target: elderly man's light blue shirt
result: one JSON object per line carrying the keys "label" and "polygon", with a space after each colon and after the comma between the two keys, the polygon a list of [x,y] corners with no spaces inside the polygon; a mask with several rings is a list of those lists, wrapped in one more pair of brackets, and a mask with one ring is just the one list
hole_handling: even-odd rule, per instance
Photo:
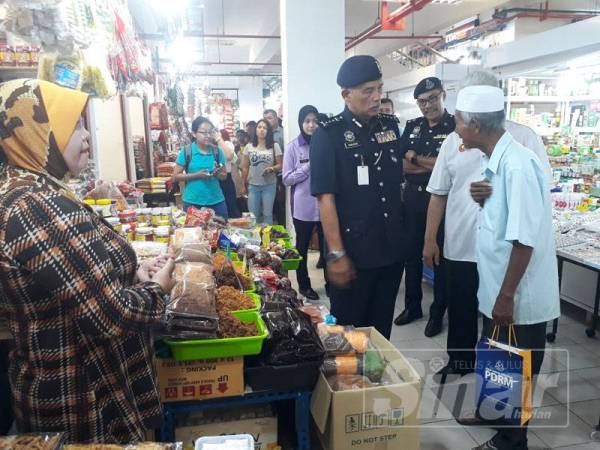
{"label": "elderly man's light blue shirt", "polygon": [[531,260],[516,291],[513,318],[515,324],[533,324],[548,321],[558,317],[560,312],[557,264],[548,187],[543,168],[537,156],[517,142],[507,131],[497,143],[490,159],[485,158],[486,163],[485,170],[486,178],[491,182],[493,193],[486,201],[481,216],[477,244],[479,283],[478,297],[480,313],[492,319],[492,311],[506,273],[514,241],[533,248]]}

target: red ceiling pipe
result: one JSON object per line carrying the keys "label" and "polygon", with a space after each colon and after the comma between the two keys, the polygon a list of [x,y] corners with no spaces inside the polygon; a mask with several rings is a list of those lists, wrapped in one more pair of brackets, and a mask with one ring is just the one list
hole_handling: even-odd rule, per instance
{"label": "red ceiling pipe", "polygon": [[[391,36],[372,36],[367,39],[370,40],[413,40],[418,39],[416,40],[433,39],[443,39],[443,36],[439,35],[411,35],[395,36],[389,35]],[[345,38],[351,40],[357,38],[354,36],[350,36]]]}
{"label": "red ceiling pipe", "polygon": [[[433,0],[412,0],[409,4],[404,5],[394,12],[388,17],[388,22],[394,23],[416,11],[420,10]],[[347,51],[382,31],[382,27],[381,22],[379,22],[360,33],[353,39],[346,43],[345,50]]]}

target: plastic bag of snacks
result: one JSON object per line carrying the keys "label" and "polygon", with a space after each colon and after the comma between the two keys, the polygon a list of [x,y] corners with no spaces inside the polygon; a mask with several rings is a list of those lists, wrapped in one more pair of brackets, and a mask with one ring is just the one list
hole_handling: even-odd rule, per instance
{"label": "plastic bag of snacks", "polygon": [[364,332],[356,331],[354,327],[350,326],[328,325],[320,323],[317,328],[319,336],[328,355],[351,355],[357,353],[364,353],[368,350],[369,338]]}
{"label": "plastic bag of snacks", "polygon": [[212,267],[205,265],[202,267],[197,267],[187,264],[175,274],[177,281],[171,292],[171,300],[167,306],[167,311],[181,316],[190,317],[217,318],[215,291],[215,287],[212,278]]}
{"label": "plastic bag of snacks", "polygon": [[180,442],[176,443],[167,443],[141,442],[143,443],[125,445],[103,444],[73,444],[64,446],[62,450],[183,450],[183,443]]}
{"label": "plastic bag of snacks", "polygon": [[171,245],[174,252],[178,251],[186,244],[201,242],[205,240],[204,232],[203,229],[198,227],[199,228],[179,228],[175,230],[172,240]]}
{"label": "plastic bag of snacks", "polygon": [[58,450],[62,446],[64,435],[61,433],[31,433],[27,434],[10,436],[4,436],[0,437],[0,450]]}
{"label": "plastic bag of snacks", "polygon": [[378,383],[374,383],[368,378],[362,375],[338,375],[334,376],[331,376],[326,379],[334,391],[359,390],[367,388],[375,387],[379,385]]}
{"label": "plastic bag of snacks", "polygon": [[202,263],[212,265],[212,253],[209,244],[205,242],[198,242],[185,244],[175,253],[175,258],[176,262],[191,262]]}
{"label": "plastic bag of snacks", "polygon": [[363,354],[351,354],[326,357],[321,368],[325,376],[342,375],[363,375],[373,382],[379,382],[383,374],[385,367],[380,355],[375,348],[371,347]]}
{"label": "plastic bag of snacks", "polygon": [[235,269],[231,261],[227,259],[222,264],[220,269],[216,273],[217,287],[229,286],[239,290],[246,291],[252,289],[252,283],[250,278],[239,272]]}
{"label": "plastic bag of snacks", "polygon": [[186,219],[185,226],[190,227],[207,226],[215,216],[214,210],[207,208],[203,208],[199,209],[194,207],[188,207],[186,214],[187,214]]}
{"label": "plastic bag of snacks", "polygon": [[263,312],[262,317],[269,331],[269,336],[265,342],[261,358],[265,362],[270,365],[284,365],[310,361],[322,361],[325,353],[324,349],[309,317],[300,311],[287,307],[281,311]]}

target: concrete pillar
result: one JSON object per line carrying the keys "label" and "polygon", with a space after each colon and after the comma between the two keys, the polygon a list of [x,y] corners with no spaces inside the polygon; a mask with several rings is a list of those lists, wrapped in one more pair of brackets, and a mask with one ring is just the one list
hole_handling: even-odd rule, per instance
{"label": "concrete pillar", "polygon": [[263,112],[263,86],[262,77],[240,77],[238,94],[239,98],[239,114],[242,127],[243,125],[252,120],[257,121],[262,118]]}
{"label": "concrete pillar", "polygon": [[337,72],[345,57],[344,43],[345,29],[345,2],[341,0],[324,1],[320,0],[280,0],[283,91],[283,103],[285,122],[285,143],[289,142],[299,134],[297,120],[299,109],[306,104],[313,104],[320,112],[336,114],[343,110],[343,102],[336,81]]}

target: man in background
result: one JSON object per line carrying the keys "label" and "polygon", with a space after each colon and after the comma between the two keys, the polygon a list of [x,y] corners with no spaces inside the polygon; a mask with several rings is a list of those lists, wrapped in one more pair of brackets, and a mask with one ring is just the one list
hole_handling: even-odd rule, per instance
{"label": "man in background", "polygon": [[248,121],[246,125],[245,130],[248,135],[249,139],[249,141],[247,142],[252,142],[254,138],[256,130],[257,122],[255,121]]}
{"label": "man in background", "polygon": [[[446,111],[444,104],[446,95],[441,80],[434,77],[429,77],[422,80],[414,89],[414,97],[423,116],[408,121],[400,142],[401,150],[404,155],[404,170],[406,181],[404,192],[404,201],[406,206],[408,230],[412,246],[405,268],[405,310],[393,321],[397,325],[404,325],[423,317],[421,304],[423,295],[422,289],[423,267],[422,257],[428,205],[430,196],[426,189],[442,143],[455,127],[454,117]],[[434,300],[430,308],[429,319],[424,332],[425,336],[432,337],[442,332],[442,323],[446,308],[445,289],[446,281],[442,257],[440,263],[434,270]],[[443,240],[443,229],[439,233],[439,239]]]}
{"label": "man in background", "polygon": [[380,113],[384,114],[393,115],[395,114],[394,109],[394,105],[392,100],[388,98],[382,98],[381,100]]}
{"label": "man in background", "polygon": [[[281,225],[286,226],[286,190],[281,177],[280,172],[277,176],[277,189],[274,204],[274,210],[273,212],[276,222]],[[280,126],[280,121],[276,111],[272,109],[268,109],[263,112],[263,117],[270,125],[273,132],[273,137],[275,142],[278,143],[282,153],[285,151],[284,140],[284,132],[283,127]]]}

